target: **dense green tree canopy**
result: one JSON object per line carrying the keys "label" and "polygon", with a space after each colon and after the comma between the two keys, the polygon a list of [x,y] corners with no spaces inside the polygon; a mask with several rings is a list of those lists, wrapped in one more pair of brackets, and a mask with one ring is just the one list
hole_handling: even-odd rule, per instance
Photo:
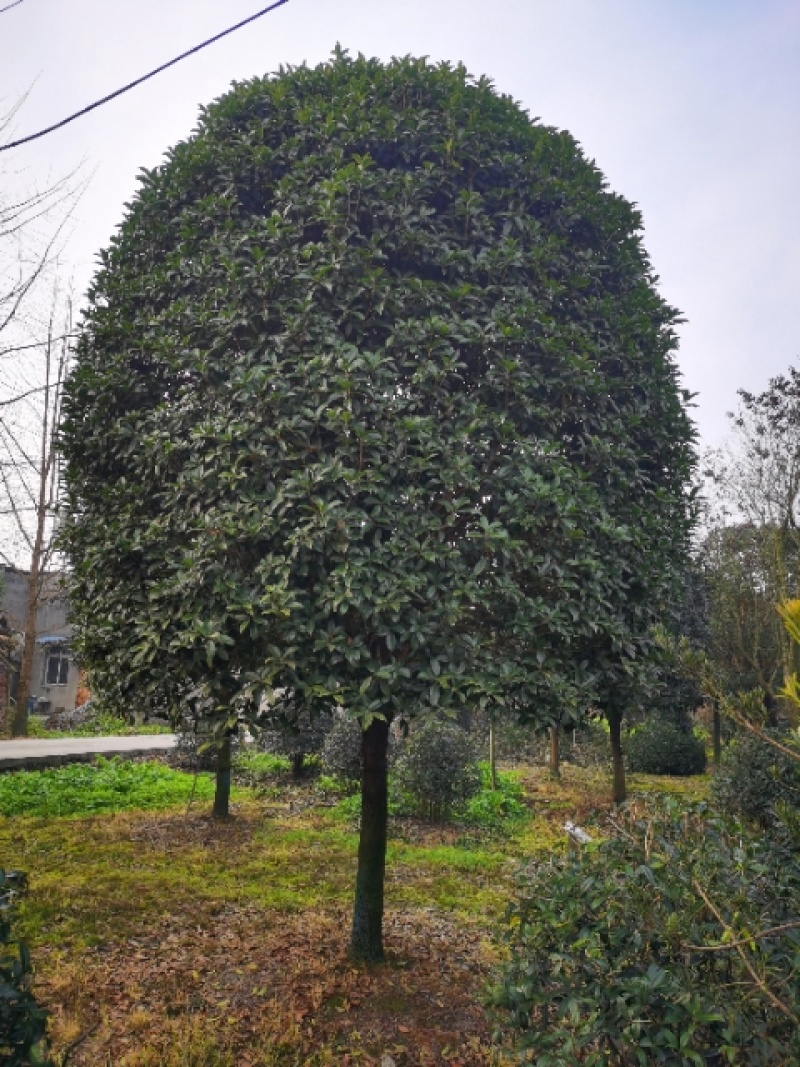
{"label": "dense green tree canopy", "polygon": [[691,433],[673,361],[675,312],[660,299],[640,240],[638,211],[612,192],[569,135],[534,123],[515,103],[463,70],[409,59],[383,64],[338,53],[332,63],[242,83],[204,111],[194,136],[170,151],[164,166],[142,174],[140,187],[95,279],[64,407],[70,513],[63,538],[74,565],[73,599],[82,655],[101,690],[171,698],[201,686],[223,705],[281,684],[305,701],[338,702],[365,724],[482,697],[546,718],[556,707],[579,705],[633,667],[686,536]]}

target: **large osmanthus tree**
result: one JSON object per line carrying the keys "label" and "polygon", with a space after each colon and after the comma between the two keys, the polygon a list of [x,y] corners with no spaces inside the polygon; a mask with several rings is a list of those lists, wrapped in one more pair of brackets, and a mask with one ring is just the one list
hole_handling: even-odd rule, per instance
{"label": "large osmanthus tree", "polygon": [[198,692],[222,724],[280,686],[310,707],[340,705],[363,726],[362,818],[352,936],[353,956],[380,960],[386,830],[386,745],[392,717],[443,713],[468,700],[552,720],[593,700],[599,686],[633,671],[661,591],[685,545],[691,434],[672,362],[674,312],[659,298],[639,239],[640,215],[612,192],[570,136],[539,125],[485,80],[473,81],[464,70],[405,58],[387,65],[338,53],[330,64],[242,83],[203,112],[194,136],[170,151],[164,165],[145,174],[94,283],[65,403],[64,435],[70,510],[63,539],[74,566],[72,596],[81,652],[95,688],[122,698],[147,694],[177,703]]}

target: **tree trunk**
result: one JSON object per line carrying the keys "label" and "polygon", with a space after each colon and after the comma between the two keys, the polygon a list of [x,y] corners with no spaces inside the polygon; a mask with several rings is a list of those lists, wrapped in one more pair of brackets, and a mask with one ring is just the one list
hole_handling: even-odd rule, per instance
{"label": "tree trunk", "polygon": [[714,701],[712,713],[712,733],[713,755],[713,760],[715,768],[719,767],[721,763],[721,718],[718,705]]}
{"label": "tree trunk", "polygon": [[556,725],[552,725],[549,732],[550,750],[550,756],[549,765],[551,775],[555,778],[560,778],[560,750],[559,727]]}
{"label": "tree trunk", "polygon": [[222,742],[218,751],[214,799],[212,813],[212,817],[216,819],[228,819],[230,815],[229,805],[231,786],[231,737],[227,735]]}
{"label": "tree trunk", "polygon": [[490,786],[493,791],[497,789],[496,760],[496,744],[494,715],[490,713],[489,720],[489,758],[490,780]]}
{"label": "tree trunk", "polygon": [[23,650],[16,707],[11,723],[11,737],[25,737],[28,732],[28,706],[31,695],[37,634],[38,610],[41,602],[47,563],[52,546],[52,535],[48,538],[47,521],[55,502],[57,469],[55,437],[67,348],[63,348],[57,363],[56,379],[51,378],[53,333],[53,324],[51,319],[46,350],[46,370],[43,411],[41,418],[40,465],[37,472],[38,482],[34,503],[36,526],[32,541],[26,531],[12,500],[11,507],[18,522],[19,528],[31,550],[31,560],[28,580]]}
{"label": "tree trunk", "polygon": [[356,961],[381,962],[385,959],[382,938],[382,928],[388,807],[388,771],[387,760],[389,721],[374,719],[362,734],[362,774],[361,824],[358,855],[358,863],[350,949],[351,958]]}
{"label": "tree trunk", "polygon": [[293,753],[291,756],[291,768],[292,778],[296,780],[302,779],[303,775],[305,759],[305,753]]}
{"label": "tree trunk", "polygon": [[627,795],[625,772],[621,742],[621,728],[622,716],[620,712],[615,709],[608,708],[605,713],[609,724],[612,756],[613,777],[612,800],[617,804],[624,802]]}
{"label": "tree trunk", "polygon": [[16,705],[11,721],[11,738],[27,737],[28,732],[28,718],[33,676],[33,670],[37,633],[37,618],[40,596],[40,588],[41,532],[43,535],[43,519],[37,525],[37,534],[32,555],[31,568],[28,580],[23,649]]}

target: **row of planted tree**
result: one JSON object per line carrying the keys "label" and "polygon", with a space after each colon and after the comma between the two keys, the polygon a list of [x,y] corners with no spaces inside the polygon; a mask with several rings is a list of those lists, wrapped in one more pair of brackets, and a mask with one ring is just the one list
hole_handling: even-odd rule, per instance
{"label": "row of planted tree", "polygon": [[362,802],[351,946],[355,960],[381,961],[388,794],[387,758],[391,723],[479,708],[498,729],[507,721],[572,728],[592,710],[608,723],[616,799],[624,797],[623,729],[626,718],[660,700],[679,704],[681,730],[690,729],[681,685],[721,699],[744,690],[776,721],[776,695],[793,657],[773,608],[794,592],[795,463],[781,447],[794,425],[795,377],[771,386],[777,400],[745,396],[737,430],[757,447],[713,468],[734,514],[707,530],[693,560],[695,438],[674,359],[678,315],[658,294],[634,207],[613,193],[570,135],[541,125],[465,69],[407,58],[386,64],[337,52],[331,63],[244,82],[202,112],[198,129],[146,173],[92,285],[64,390],[58,439],[65,475],[60,546],[67,557],[76,646],[97,693],[113,706],[145,708],[211,723],[218,754],[217,815],[227,812],[231,737],[282,693],[313,716],[341,709],[359,724],[362,753]]}
{"label": "row of planted tree", "polygon": [[77,648],[97,692],[112,703],[214,720],[221,753],[218,814],[226,809],[227,734],[259,714],[269,694],[284,690],[315,714],[345,708],[363,727],[364,765],[361,869],[353,951],[378,958],[386,802],[386,749],[392,720],[479,705],[490,720],[571,727],[592,709],[608,722],[617,800],[624,796],[624,720],[665,701],[685,734],[695,680],[657,654],[654,626],[706,655],[724,692],[761,687],[769,711],[791,654],[772,606],[791,592],[794,572],[793,377],[744,402],[736,428],[747,447],[713,469],[734,516],[708,528],[691,562],[693,437],[673,358],[675,313],[658,297],[640,241],[638,213],[609,191],[570,136],[540,126],[467,72],[408,59],[385,65],[338,54],[330,64],[245,83],[205,111],[198,131],[143,180],[93,286],[64,389],[58,443],[66,472],[61,548],[67,555]]}

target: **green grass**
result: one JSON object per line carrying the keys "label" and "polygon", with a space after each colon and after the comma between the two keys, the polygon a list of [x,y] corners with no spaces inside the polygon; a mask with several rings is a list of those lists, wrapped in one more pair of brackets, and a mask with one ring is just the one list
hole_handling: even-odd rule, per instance
{"label": "green grass", "polygon": [[496,775],[496,788],[491,788],[489,763],[481,763],[481,790],[465,804],[462,815],[463,821],[468,824],[498,833],[511,833],[521,828],[528,815],[524,801],[525,793],[519,774],[513,771],[498,771]]}
{"label": "green grass", "polygon": [[[519,775],[513,771],[499,771],[496,776],[496,789],[491,789],[488,764],[481,763],[481,790],[451,814],[455,825],[486,832],[498,837],[511,835],[521,830],[528,819],[529,813],[524,804],[525,791]],[[318,782],[318,790],[342,797],[335,806],[333,815],[340,820],[353,823],[357,822],[360,814],[361,798],[359,792],[350,792],[342,796],[347,788],[347,783],[341,783],[334,779],[321,777]],[[394,787],[390,778],[389,814],[395,818],[415,816],[417,806],[413,797]]]}
{"label": "green grass", "polygon": [[[45,941],[53,945],[99,944],[141,928],[153,920],[186,908],[201,922],[227,906],[245,903],[289,913],[347,904],[351,896],[358,840],[355,824],[358,796],[332,807],[314,804],[318,783],[276,785],[266,800],[263,790],[235,789],[234,820],[219,825],[209,818],[213,781],[210,775],[198,775],[191,812],[185,816],[194,778],[156,763],[134,763],[113,759],[49,770],[0,775],[0,862],[29,872],[33,891],[20,907],[24,931],[34,944]],[[390,840],[387,861],[387,907],[437,907],[470,922],[491,923],[508,899],[515,869],[531,857],[565,849],[564,817],[585,818],[608,794],[608,775],[569,769],[561,781],[554,781],[544,772],[502,772],[497,792],[482,790],[480,804],[489,806],[489,828],[473,832],[469,826],[433,825],[409,819]],[[667,779],[636,776],[631,788],[699,795],[708,782]],[[509,796],[525,808],[497,831],[496,806]],[[279,767],[274,758],[257,753],[256,763],[262,770]],[[179,806],[176,810],[151,815],[148,810]]]}
{"label": "green grass", "polygon": [[282,778],[291,772],[291,761],[286,757],[252,749],[246,748],[237,753],[234,761],[233,770],[236,775],[257,779]]}
{"label": "green grass", "polygon": [[133,725],[121,718],[105,713],[100,713],[89,721],[68,730],[48,730],[38,719],[31,717],[28,721],[28,734],[30,738],[47,739],[105,736],[145,736],[167,734],[173,732],[169,726],[154,724]]}
{"label": "green grass", "polygon": [[[0,774],[0,865],[27,871],[31,891],[18,903],[16,932],[28,941],[51,1003],[57,1005],[57,1052],[89,1029],[97,1017],[117,1017],[118,1028],[136,1027],[137,1053],[112,1062],[148,1067],[237,1063],[238,1057],[217,1059],[214,1042],[224,1018],[203,1007],[196,1019],[209,1039],[198,1035],[197,1058],[188,1058],[188,1037],[181,1032],[159,1044],[165,1026],[177,1026],[183,1017],[137,1010],[95,980],[95,964],[102,980],[104,951],[114,953],[158,930],[209,940],[237,914],[283,951],[316,953],[320,937],[330,938],[331,922],[341,931],[352,899],[358,843],[355,821],[359,797],[329,807],[339,783],[318,779],[292,782],[287,760],[248,751],[240,781],[253,781],[255,789],[235,788],[232,820],[220,822],[210,819],[212,776],[198,775],[194,804],[188,805],[194,777],[154,763],[101,760],[95,765],[76,764],[54,770]],[[396,820],[387,851],[386,915],[398,923],[394,936],[421,920],[437,938],[443,929],[464,932],[462,947],[478,938],[488,946],[511,896],[520,864],[566,848],[565,817],[583,821],[610,804],[608,773],[567,768],[561,780],[553,780],[542,767],[500,772],[497,791],[485,786],[475,799],[477,825],[433,824],[409,818]],[[270,1053],[252,1063],[331,1066],[344,1061],[338,1051],[300,1058],[297,1033],[285,1046],[286,1056]],[[635,776],[631,789],[701,795],[708,781]],[[389,964],[374,999],[398,997],[398,972]],[[408,1013],[427,1018],[431,1009],[427,978],[423,998]],[[309,982],[303,969],[295,975],[305,1005]],[[180,981],[194,982],[196,961],[187,964]],[[361,1048],[355,1030],[342,1039],[347,1048]],[[94,1049],[82,1062],[111,1063]],[[294,994],[287,993],[286,1017],[294,1019]],[[365,977],[344,966],[329,974]],[[345,997],[334,1013],[351,1010]],[[138,1041],[150,1052],[138,1056]],[[173,960],[178,975],[182,965],[177,956]]]}
{"label": "green grass", "polygon": [[193,775],[172,769],[159,763],[137,763],[116,758],[108,759],[98,758],[95,764],[76,763],[48,770],[20,771],[0,775],[0,816],[22,816],[75,817],[110,812],[164,808],[187,802],[192,795],[202,800],[213,796],[213,781],[211,775],[198,775],[196,781]]}

